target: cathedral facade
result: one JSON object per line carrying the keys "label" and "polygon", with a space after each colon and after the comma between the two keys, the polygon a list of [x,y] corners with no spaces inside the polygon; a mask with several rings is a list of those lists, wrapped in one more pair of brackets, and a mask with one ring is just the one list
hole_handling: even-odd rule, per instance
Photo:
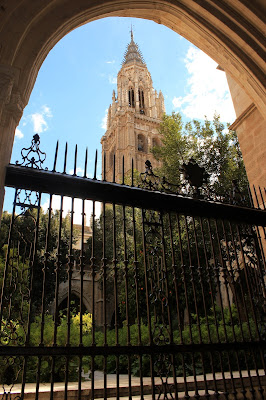
{"label": "cathedral facade", "polygon": [[145,161],[149,158],[154,168],[160,166],[160,162],[155,159],[151,152],[152,147],[160,144],[160,140],[158,129],[165,111],[163,94],[154,90],[151,77],[138,46],[135,42],[131,30],[131,40],[127,47],[122,65],[117,77],[117,94],[113,90],[112,103],[109,107],[107,119],[107,129],[101,140],[103,167],[102,165],[103,177],[108,181],[114,181],[118,183],[122,182],[123,160],[124,156],[124,173],[127,174],[131,169],[133,159],[133,167],[140,172],[145,171]]}

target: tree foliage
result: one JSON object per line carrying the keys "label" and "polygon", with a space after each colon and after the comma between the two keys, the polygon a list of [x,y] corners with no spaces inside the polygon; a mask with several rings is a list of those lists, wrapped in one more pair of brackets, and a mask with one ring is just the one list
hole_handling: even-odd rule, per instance
{"label": "tree foliage", "polygon": [[[70,216],[68,215],[62,219],[60,242],[60,255],[58,259],[59,217],[59,211],[52,212],[50,222],[50,234],[47,244],[46,239],[48,220],[48,212],[40,211],[38,227],[37,226],[37,209],[28,209],[21,214],[14,216],[13,227],[10,245],[9,261],[7,269],[7,276],[5,288],[6,297],[12,300],[14,317],[18,317],[17,313],[21,313],[23,309],[22,303],[27,304],[29,300],[27,293],[31,285],[31,280],[33,275],[34,283],[31,294],[33,315],[40,312],[42,299],[44,272],[45,266],[45,302],[47,310],[50,307],[55,295],[55,273],[56,263],[59,262],[58,274],[60,282],[67,278],[67,268],[70,232]],[[5,211],[2,217],[0,235],[0,282],[1,288],[5,269],[8,238],[12,215]],[[35,250],[34,245],[36,228],[38,228],[38,236]],[[20,315],[20,318],[25,318],[25,315]],[[76,232],[74,232],[74,242]]]}
{"label": "tree foliage", "polygon": [[247,185],[247,178],[240,148],[237,137],[236,132],[228,129],[229,124],[225,125],[221,123],[219,115],[214,115],[212,123],[206,119],[202,122],[194,120],[184,124],[180,113],[172,113],[172,115],[164,115],[159,131],[161,138],[162,146],[157,146],[153,148],[153,153],[155,158],[162,161],[162,166],[159,171],[160,175],[165,176],[168,181],[175,184],[180,184],[184,178],[182,176],[182,164],[188,162],[191,157],[202,167],[204,167],[209,177],[209,183],[212,187],[213,191],[218,195],[222,195],[232,189],[232,182],[235,180],[240,190],[244,195]]}

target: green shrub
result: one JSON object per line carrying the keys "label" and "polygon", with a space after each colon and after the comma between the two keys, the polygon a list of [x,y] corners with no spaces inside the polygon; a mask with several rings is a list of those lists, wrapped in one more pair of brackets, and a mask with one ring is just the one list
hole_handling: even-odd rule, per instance
{"label": "green shrub", "polygon": [[[227,307],[223,311],[217,306],[215,310],[216,320],[213,309],[207,318],[200,317],[200,329],[197,323],[197,318],[196,314],[191,314],[191,326],[185,325],[182,331],[182,343],[187,344],[191,343],[191,335],[193,343],[197,344],[201,343],[233,342],[235,338],[238,342],[250,340],[250,330],[253,341],[256,337],[255,325],[252,319],[243,323],[240,329],[236,307],[232,305],[231,312]],[[177,376],[182,376],[184,372],[189,375],[212,372],[212,365],[215,372],[229,369],[229,360],[231,369],[247,368],[247,364],[254,365],[253,356],[242,351],[237,352],[207,353],[202,354],[198,353],[193,354],[187,353],[174,355],[175,372]],[[131,373],[135,376],[140,376],[140,368],[144,376],[150,376],[150,357],[152,357],[155,376],[158,372],[156,369],[161,357],[168,358],[160,364],[164,367],[171,364],[170,355],[160,355],[156,354],[139,356],[134,354],[129,356],[125,355],[118,356],[114,355],[106,356],[106,373],[111,374],[116,373],[117,367],[120,374],[128,373],[129,361],[131,366]],[[118,329],[118,338],[115,329],[107,329],[107,342],[108,346],[115,346],[117,342],[122,346],[128,346],[128,329],[130,334],[130,342],[133,347],[139,345],[139,328],[137,324],[131,324],[129,329],[124,321],[122,327]],[[46,382],[50,380],[52,364],[52,357],[44,356],[39,359],[35,357],[27,357],[27,370],[26,381],[31,382],[36,381],[36,372],[39,366],[41,382]],[[65,378],[66,365],[68,361],[68,380],[78,380],[79,357],[69,356],[67,361],[65,357],[54,357],[54,379],[62,382]],[[25,341],[25,331],[18,321],[3,321],[1,329],[1,342],[7,346],[17,344],[23,345]],[[21,380],[23,360],[0,369],[0,382],[10,379],[10,376],[17,377],[17,381]],[[44,318],[44,338],[43,345],[47,347],[53,346],[55,325],[52,315],[47,314]],[[167,342],[169,327],[156,322],[153,316],[151,323],[153,328],[154,345],[164,344],[165,337]],[[70,346],[79,346],[80,328],[80,314],[72,314],[70,321]],[[92,314],[85,313],[82,317],[83,325],[83,344],[86,348],[92,345]],[[41,332],[41,317],[39,314],[30,325],[30,346],[40,346]],[[63,346],[67,344],[68,325],[66,316],[61,314],[57,328],[57,346]],[[148,325],[141,321],[140,329],[142,346],[149,345],[149,330]],[[94,356],[94,370],[104,370],[105,356]],[[90,370],[92,361],[90,356],[83,356],[82,361],[82,369],[86,373]],[[96,328],[95,337],[96,346],[104,346],[104,333]],[[181,344],[180,331],[176,328],[173,332],[174,344]],[[257,359],[257,366],[260,367],[261,360]],[[171,369],[167,372],[171,375],[173,371]]]}

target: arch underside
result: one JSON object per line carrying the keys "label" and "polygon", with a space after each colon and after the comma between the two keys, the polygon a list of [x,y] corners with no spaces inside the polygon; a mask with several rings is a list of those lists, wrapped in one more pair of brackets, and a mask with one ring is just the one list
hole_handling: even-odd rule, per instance
{"label": "arch underside", "polygon": [[[88,22],[107,17],[134,17],[148,19],[164,25],[186,38],[214,59],[247,95],[250,100],[250,107],[256,107],[260,115],[260,122],[266,110],[265,91],[265,25],[263,16],[265,15],[265,2],[261,0],[193,0],[90,0],[45,0],[41,1],[23,0],[3,0],[0,7],[0,174],[0,210],[2,209],[4,193],[5,169],[10,160],[16,126],[19,122],[30,96],[41,65],[49,52],[61,38],[74,29]],[[263,132],[259,135],[263,143]],[[252,173],[249,178],[253,184]],[[245,138],[249,135],[244,132]]]}
{"label": "arch underside", "polygon": [[3,67],[11,67],[16,81],[14,87],[19,91],[24,107],[27,103],[39,70],[46,56],[56,43],[69,32],[87,22],[110,16],[123,16],[149,19],[166,26],[183,36],[205,52],[222,66],[247,92],[261,110],[264,106],[264,39],[263,35],[264,25],[260,18],[262,2],[258,1],[253,2],[251,7],[246,1],[193,1],[187,0],[179,1],[169,0],[165,1],[159,0],[133,1],[118,0],[114,1],[106,0],[91,1],[81,0],[74,2],[70,0],[61,1],[57,0],[40,2],[9,0],[4,12],[2,9],[2,22],[0,29],[2,38],[0,58]]}
{"label": "arch underside", "polygon": [[[69,293],[69,288],[68,281],[64,281],[59,284],[58,297],[58,306],[60,310],[62,304],[68,301]],[[71,281],[70,302],[73,296],[80,300],[79,301],[80,303],[81,297],[80,284],[80,280],[76,279],[72,279]],[[85,308],[85,310],[91,313],[92,311],[92,301],[91,294],[89,290],[85,290],[83,293],[82,299],[82,303]],[[55,300],[51,305],[51,312],[54,313],[55,307]]]}
{"label": "arch underside", "polygon": [[[91,298],[88,299],[89,296],[83,295],[82,303],[85,308],[87,312],[91,313],[92,311],[92,309]],[[68,300],[68,288],[63,288],[63,289],[60,293],[59,291],[60,296],[59,301],[59,309],[61,305],[67,298]],[[71,296],[74,296],[80,300],[80,290],[73,288],[72,288],[71,292]]]}

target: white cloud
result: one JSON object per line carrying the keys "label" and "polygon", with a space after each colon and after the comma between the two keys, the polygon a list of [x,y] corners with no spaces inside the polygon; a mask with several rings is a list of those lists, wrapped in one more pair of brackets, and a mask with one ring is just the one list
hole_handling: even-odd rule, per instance
{"label": "white cloud", "polygon": [[[82,199],[74,199],[74,224],[82,224]],[[92,212],[93,202],[89,200],[85,200],[85,225],[90,226],[90,219]],[[71,197],[63,197],[63,218],[71,211],[72,201]],[[52,200],[52,207],[53,211],[56,210],[60,210],[61,202],[61,196],[53,195]],[[95,201],[95,210],[96,218],[99,218],[101,211],[101,203]],[[42,205],[44,212],[47,212],[49,205],[49,197]]]}
{"label": "white cloud", "polygon": [[[84,169],[80,167],[77,167],[76,170],[76,175],[81,176],[85,175],[84,174]],[[74,173],[74,169],[70,169],[69,172],[70,175],[73,175]]]}
{"label": "white cloud", "polygon": [[117,77],[115,76],[109,75],[108,78],[110,84],[117,84]]}
{"label": "white cloud", "polygon": [[115,60],[110,60],[112,61],[106,61],[106,64],[114,64],[115,62]]}
{"label": "white cloud", "polygon": [[16,127],[15,136],[16,138],[21,139],[25,136],[24,135],[21,131],[22,130],[20,130],[17,128]]}
{"label": "white cloud", "polygon": [[51,118],[52,117],[53,117],[50,107],[49,107],[45,105],[43,105],[42,108],[44,115],[46,115],[46,116]]}
{"label": "white cloud", "polygon": [[33,129],[35,133],[41,133],[47,130],[48,128],[48,124],[46,120],[46,118],[50,118],[53,116],[51,110],[48,106],[44,105],[43,105],[40,112],[37,112],[30,115],[31,120],[33,124]]}
{"label": "white cloud", "polygon": [[107,121],[108,113],[108,109],[105,110],[105,115],[102,119],[101,124],[101,128],[105,130],[107,129]]}
{"label": "white cloud", "polygon": [[183,97],[174,97],[172,102],[175,108],[180,109],[188,118],[195,118],[204,119],[205,115],[211,121],[215,112],[221,115],[221,121],[228,122],[233,122],[236,117],[229,91],[225,73],[216,69],[217,63],[204,53],[192,46],[188,50],[185,60],[185,65],[189,75],[187,82],[187,86],[188,94]]}
{"label": "white cloud", "polygon": [[47,130],[48,128],[47,122],[45,120],[42,114],[40,113],[35,113],[31,115],[31,119],[33,123],[33,126],[34,132],[39,133],[40,133]]}

